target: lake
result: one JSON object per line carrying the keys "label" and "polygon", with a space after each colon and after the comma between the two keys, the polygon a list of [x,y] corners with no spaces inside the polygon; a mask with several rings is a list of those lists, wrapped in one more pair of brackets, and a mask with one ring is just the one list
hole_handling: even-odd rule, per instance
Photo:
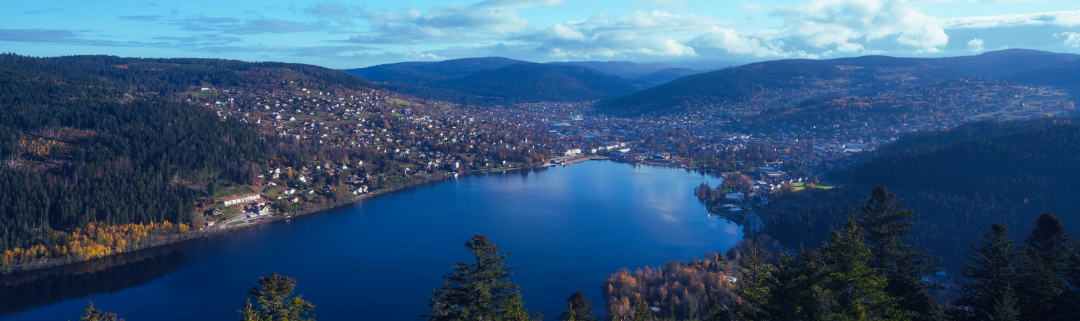
{"label": "lake", "polygon": [[316,315],[319,320],[419,320],[418,315],[429,312],[428,298],[456,262],[472,260],[463,244],[477,233],[489,236],[508,256],[506,263],[517,266],[511,279],[521,286],[523,298],[530,312],[542,311],[549,320],[566,308],[566,299],[579,288],[592,300],[598,314],[605,312],[601,290],[605,277],[623,267],[662,266],[667,260],[689,260],[708,251],[724,253],[742,238],[742,227],[707,214],[692,192],[703,180],[715,186],[717,179],[679,169],[633,165],[604,161],[588,162],[536,171],[519,171],[471,176],[423,185],[384,195],[332,210],[215,236],[49,270],[5,276],[24,279],[0,289],[0,320],[77,320],[88,302],[128,320],[235,320],[257,278],[275,272],[298,279],[297,293],[317,305]]}

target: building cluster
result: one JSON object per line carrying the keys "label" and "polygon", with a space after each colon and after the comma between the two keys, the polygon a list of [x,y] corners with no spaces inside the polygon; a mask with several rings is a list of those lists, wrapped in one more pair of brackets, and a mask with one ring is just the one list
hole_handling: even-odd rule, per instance
{"label": "building cluster", "polygon": [[[905,76],[904,70],[898,70],[894,82],[902,90],[880,91],[870,95],[853,95],[861,86],[841,78],[831,82],[821,81],[797,90],[765,90],[746,102],[688,108],[683,112],[623,117],[597,111],[594,102],[522,104],[517,108],[536,115],[547,124],[548,132],[558,137],[563,153],[572,153],[575,149],[630,161],[720,171],[747,170],[763,164],[779,164],[800,176],[812,175],[822,168],[851,165],[854,161],[849,155],[865,151],[871,151],[908,133],[952,128],[966,122],[988,119],[1011,120],[1066,116],[1076,111],[1065,90],[1050,87],[1021,85],[1003,81],[960,79],[922,87],[910,85],[912,77]],[[816,106],[802,104],[806,99],[824,96],[837,98],[819,100]],[[623,144],[614,149],[610,145],[611,141]]]}
{"label": "building cluster", "polygon": [[[1020,119],[1067,115],[1075,109],[1062,89],[975,79],[958,79],[931,86],[918,87],[900,68],[887,81],[894,90],[864,94],[859,83],[843,78],[816,81],[798,89],[765,89],[743,102],[687,107],[680,112],[658,113],[627,117],[598,111],[596,101],[535,103],[499,107],[467,106],[419,99],[377,89],[358,90],[307,88],[287,81],[270,88],[198,88],[198,102],[217,111],[222,120],[233,119],[257,125],[266,134],[328,148],[359,150],[378,157],[365,160],[328,157],[306,160],[302,166],[279,166],[259,173],[269,201],[302,204],[341,194],[364,195],[404,181],[443,177],[451,174],[537,165],[583,155],[605,156],[625,161],[725,172],[740,171],[757,173],[754,184],[768,190],[815,176],[823,168],[852,165],[852,153],[871,151],[910,132],[952,128],[966,122],[984,119]],[[834,97],[809,106],[803,102],[814,97]],[[776,170],[754,171],[762,165]]]}

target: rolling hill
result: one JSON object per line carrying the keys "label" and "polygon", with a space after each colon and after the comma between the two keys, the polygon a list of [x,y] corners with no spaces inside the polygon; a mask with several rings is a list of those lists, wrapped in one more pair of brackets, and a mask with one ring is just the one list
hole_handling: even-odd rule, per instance
{"label": "rolling hill", "polygon": [[687,76],[707,72],[707,70],[695,70],[683,68],[667,68],[650,73],[636,78],[638,80],[658,85],[662,84]]}
{"label": "rolling hill", "polygon": [[388,89],[428,99],[450,101],[458,103],[477,105],[504,105],[553,101],[583,101],[625,95],[650,86],[647,82],[628,79],[586,67],[568,64],[541,64],[524,62],[503,58],[470,58],[427,63],[401,63],[346,70],[346,72],[377,82]]}
{"label": "rolling hill", "polygon": [[599,71],[616,75],[629,79],[638,79],[651,73],[672,67],[671,65],[660,63],[637,63],[626,61],[571,61],[569,62],[552,62],[548,64],[557,65],[568,65],[579,66],[594,69]]}
{"label": "rolling hill", "polygon": [[379,65],[365,68],[349,69],[342,71],[355,75],[360,76],[371,81],[382,82],[397,82],[428,83],[471,75],[476,73],[495,69],[522,62],[517,60],[498,57],[484,57],[482,58],[470,58],[450,60],[435,62],[407,62]]}
{"label": "rolling hill", "polygon": [[[719,104],[744,102],[757,93],[778,89],[798,89],[811,84],[842,77],[850,83],[860,86],[859,94],[929,85],[956,78],[971,77],[994,79],[1039,79],[1051,85],[1075,81],[1067,72],[1055,72],[1078,60],[1080,55],[1052,53],[1032,50],[1010,49],[972,56],[941,58],[900,58],[881,56],[870,56],[824,60],[781,60],[756,63],[688,76],[629,95],[603,100],[601,108],[610,112],[635,114],[673,112]],[[1054,73],[1057,77],[1043,77],[1048,73]],[[1024,76],[1026,71],[1033,74]]]}
{"label": "rolling hill", "polygon": [[841,70],[834,64],[827,61],[807,60],[778,60],[751,64],[683,77],[658,86],[647,89],[628,95],[602,101],[601,108],[616,113],[667,112],[685,110],[688,106],[716,104],[743,101],[765,88],[776,89],[787,89],[800,88],[815,80],[832,78],[842,75]]}

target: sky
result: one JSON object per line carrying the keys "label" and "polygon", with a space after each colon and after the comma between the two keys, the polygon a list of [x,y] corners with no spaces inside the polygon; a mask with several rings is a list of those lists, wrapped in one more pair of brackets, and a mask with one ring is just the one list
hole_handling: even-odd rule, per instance
{"label": "sky", "polygon": [[745,62],[794,58],[822,59],[869,55],[916,57],[962,56],[1009,48],[1021,48],[1080,54],[1080,0],[575,0],[398,0],[366,1],[270,0],[250,1],[40,0],[36,1],[7,1],[0,13],[0,51],[40,57],[72,55],[101,54],[129,57],[191,57],[305,63],[340,69],[406,61],[429,61],[473,57],[499,56],[535,62],[588,61],[677,62],[681,65],[712,62]]}

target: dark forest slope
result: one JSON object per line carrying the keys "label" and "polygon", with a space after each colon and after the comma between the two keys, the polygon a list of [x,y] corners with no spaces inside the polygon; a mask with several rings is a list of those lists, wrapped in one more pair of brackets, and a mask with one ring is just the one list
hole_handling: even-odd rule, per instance
{"label": "dark forest slope", "polygon": [[254,126],[234,119],[224,120],[211,109],[179,101],[187,92],[205,86],[240,86],[257,89],[287,81],[328,90],[336,88],[362,89],[372,87],[368,82],[341,72],[315,66],[275,63],[251,63],[212,59],[137,59],[102,56],[35,58],[4,54],[0,60],[0,187],[0,252],[18,247],[25,249],[42,244],[48,251],[68,250],[54,247],[64,243],[52,231],[66,231],[96,222],[109,226],[133,223],[190,223],[197,199],[206,193],[204,189],[209,182],[251,183],[260,168],[266,168],[276,146],[275,138],[261,137]]}
{"label": "dark forest slope", "polygon": [[490,99],[503,103],[557,101],[580,101],[621,95],[633,92],[647,85],[643,83],[630,80],[584,67],[568,65],[552,65],[528,63],[521,63],[456,79],[440,81],[437,86],[469,94],[479,99]]}
{"label": "dark forest slope", "polygon": [[471,75],[476,73],[495,69],[522,62],[517,60],[498,57],[486,57],[482,58],[471,58],[450,60],[435,62],[408,62],[379,65],[370,67],[344,70],[345,72],[363,77],[372,81],[383,82],[397,82],[428,83]]}
{"label": "dark forest slope", "polygon": [[949,131],[913,133],[880,150],[878,156],[850,171],[846,189],[829,192],[815,192],[815,196],[835,199],[830,205],[795,211],[790,216],[778,215],[766,225],[766,232],[786,243],[814,245],[826,239],[829,228],[841,226],[853,207],[865,201],[864,196],[874,185],[887,185],[910,208],[915,211],[914,241],[933,250],[936,255],[950,259],[947,265],[955,268],[973,240],[992,223],[1001,222],[1012,230],[1023,231],[1042,212],[1052,212],[1068,225],[1080,225],[1080,198],[1075,197],[1080,193],[1080,166],[1080,125],[1063,119],[1044,119],[1020,122],[983,122],[967,124]]}
{"label": "dark forest slope", "polygon": [[813,80],[833,78],[840,75],[842,71],[833,64],[825,61],[807,60],[780,60],[751,64],[683,77],[658,86],[647,89],[628,95],[606,100],[602,103],[601,108],[620,113],[665,112],[682,110],[689,106],[698,106],[743,101],[765,88],[774,89],[800,88]]}
{"label": "dark forest slope", "polygon": [[557,101],[580,101],[604,98],[627,94],[648,86],[648,83],[628,79],[581,66],[558,64],[541,64],[521,62],[503,58],[476,58],[452,60],[435,63],[405,63],[379,66],[347,71],[378,81],[388,89],[429,99],[476,105],[508,105],[516,103],[527,103]]}
{"label": "dark forest slope", "polygon": [[637,78],[636,79],[653,84],[659,85],[684,77],[705,72],[704,70],[695,70],[683,68],[667,68],[650,73]]}

